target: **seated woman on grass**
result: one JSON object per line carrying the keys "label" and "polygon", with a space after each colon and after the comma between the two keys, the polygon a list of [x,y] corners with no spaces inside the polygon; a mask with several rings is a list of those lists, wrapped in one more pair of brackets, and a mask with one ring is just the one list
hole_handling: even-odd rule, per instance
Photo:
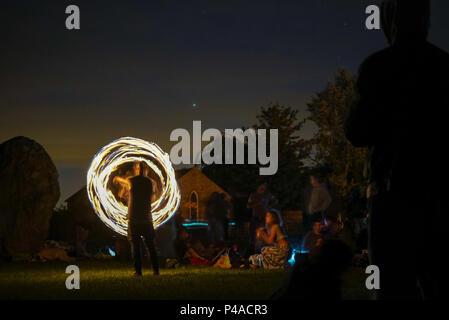
{"label": "seated woman on grass", "polygon": [[262,247],[261,253],[250,256],[249,260],[250,262],[250,267],[254,268],[261,267],[267,269],[280,269],[285,267],[288,257],[290,249],[288,244],[287,237],[281,229],[279,217],[276,213],[269,211],[265,217],[267,231],[265,231],[263,227],[257,230],[257,238],[263,241],[267,246]]}

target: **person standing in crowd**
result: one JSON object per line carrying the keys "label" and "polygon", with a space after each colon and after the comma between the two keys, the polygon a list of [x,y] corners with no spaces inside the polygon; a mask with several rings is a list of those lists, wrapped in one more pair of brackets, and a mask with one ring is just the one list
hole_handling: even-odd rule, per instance
{"label": "person standing in crowd", "polygon": [[248,199],[247,208],[253,209],[252,210],[250,225],[250,236],[248,248],[246,255],[247,257],[253,254],[256,250],[256,230],[265,226],[265,215],[269,208],[273,206],[278,202],[276,198],[268,191],[267,183],[261,183],[258,188],[256,192],[251,193]]}
{"label": "person standing in crowd", "polygon": [[226,199],[225,193],[214,192],[210,197],[207,204],[206,214],[207,214],[208,223],[209,229],[208,227],[209,237],[211,242],[224,241],[227,231],[227,227],[225,223],[227,224],[230,207],[230,203]]}
{"label": "person standing in crowd", "polygon": [[309,201],[307,213],[303,215],[303,219],[304,227],[305,231],[309,231],[312,227],[314,221],[323,221],[326,215],[326,210],[329,206],[331,202],[331,197],[326,185],[320,177],[312,175],[310,178],[310,183],[312,188]]}

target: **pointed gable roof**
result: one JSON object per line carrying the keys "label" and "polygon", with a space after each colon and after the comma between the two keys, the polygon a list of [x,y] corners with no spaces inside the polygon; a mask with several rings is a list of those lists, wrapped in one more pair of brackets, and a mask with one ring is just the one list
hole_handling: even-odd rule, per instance
{"label": "pointed gable roof", "polygon": [[189,190],[192,184],[197,185],[201,185],[203,189],[211,190],[209,191],[213,192],[217,192],[224,193],[227,197],[231,197],[227,192],[208,177],[197,168],[195,166],[191,169],[181,177],[178,179],[178,183],[182,191],[185,185]]}

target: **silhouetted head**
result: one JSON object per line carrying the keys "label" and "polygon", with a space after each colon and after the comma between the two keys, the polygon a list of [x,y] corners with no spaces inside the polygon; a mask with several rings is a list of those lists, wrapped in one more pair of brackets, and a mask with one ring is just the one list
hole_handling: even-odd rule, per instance
{"label": "silhouetted head", "polygon": [[257,191],[257,193],[262,194],[266,192],[267,188],[267,183],[263,183],[259,185]]}
{"label": "silhouetted head", "polygon": [[382,28],[390,45],[401,43],[410,44],[422,42],[426,40],[430,23],[430,0],[384,0],[381,9],[381,20]]}

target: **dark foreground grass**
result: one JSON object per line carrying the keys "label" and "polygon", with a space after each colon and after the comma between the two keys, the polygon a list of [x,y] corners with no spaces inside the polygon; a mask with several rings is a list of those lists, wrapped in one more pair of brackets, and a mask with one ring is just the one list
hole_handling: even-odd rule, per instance
{"label": "dark foreground grass", "polygon": [[[108,260],[110,261],[78,261],[74,263],[80,268],[80,290],[66,290],[65,281],[68,275],[64,273],[67,263],[57,262],[31,262],[0,264],[0,299],[165,299],[211,299],[218,300],[229,299],[234,300],[257,299],[267,299],[288,276],[288,271],[270,270],[241,270],[237,269],[225,270],[209,267],[200,267],[188,266],[175,269],[162,269],[160,276],[154,277],[148,269],[144,271],[144,278],[130,278],[132,270],[131,264]],[[364,280],[360,269],[351,269],[344,277],[345,288],[343,297],[351,299],[363,299],[367,298],[365,290],[360,290]]]}

